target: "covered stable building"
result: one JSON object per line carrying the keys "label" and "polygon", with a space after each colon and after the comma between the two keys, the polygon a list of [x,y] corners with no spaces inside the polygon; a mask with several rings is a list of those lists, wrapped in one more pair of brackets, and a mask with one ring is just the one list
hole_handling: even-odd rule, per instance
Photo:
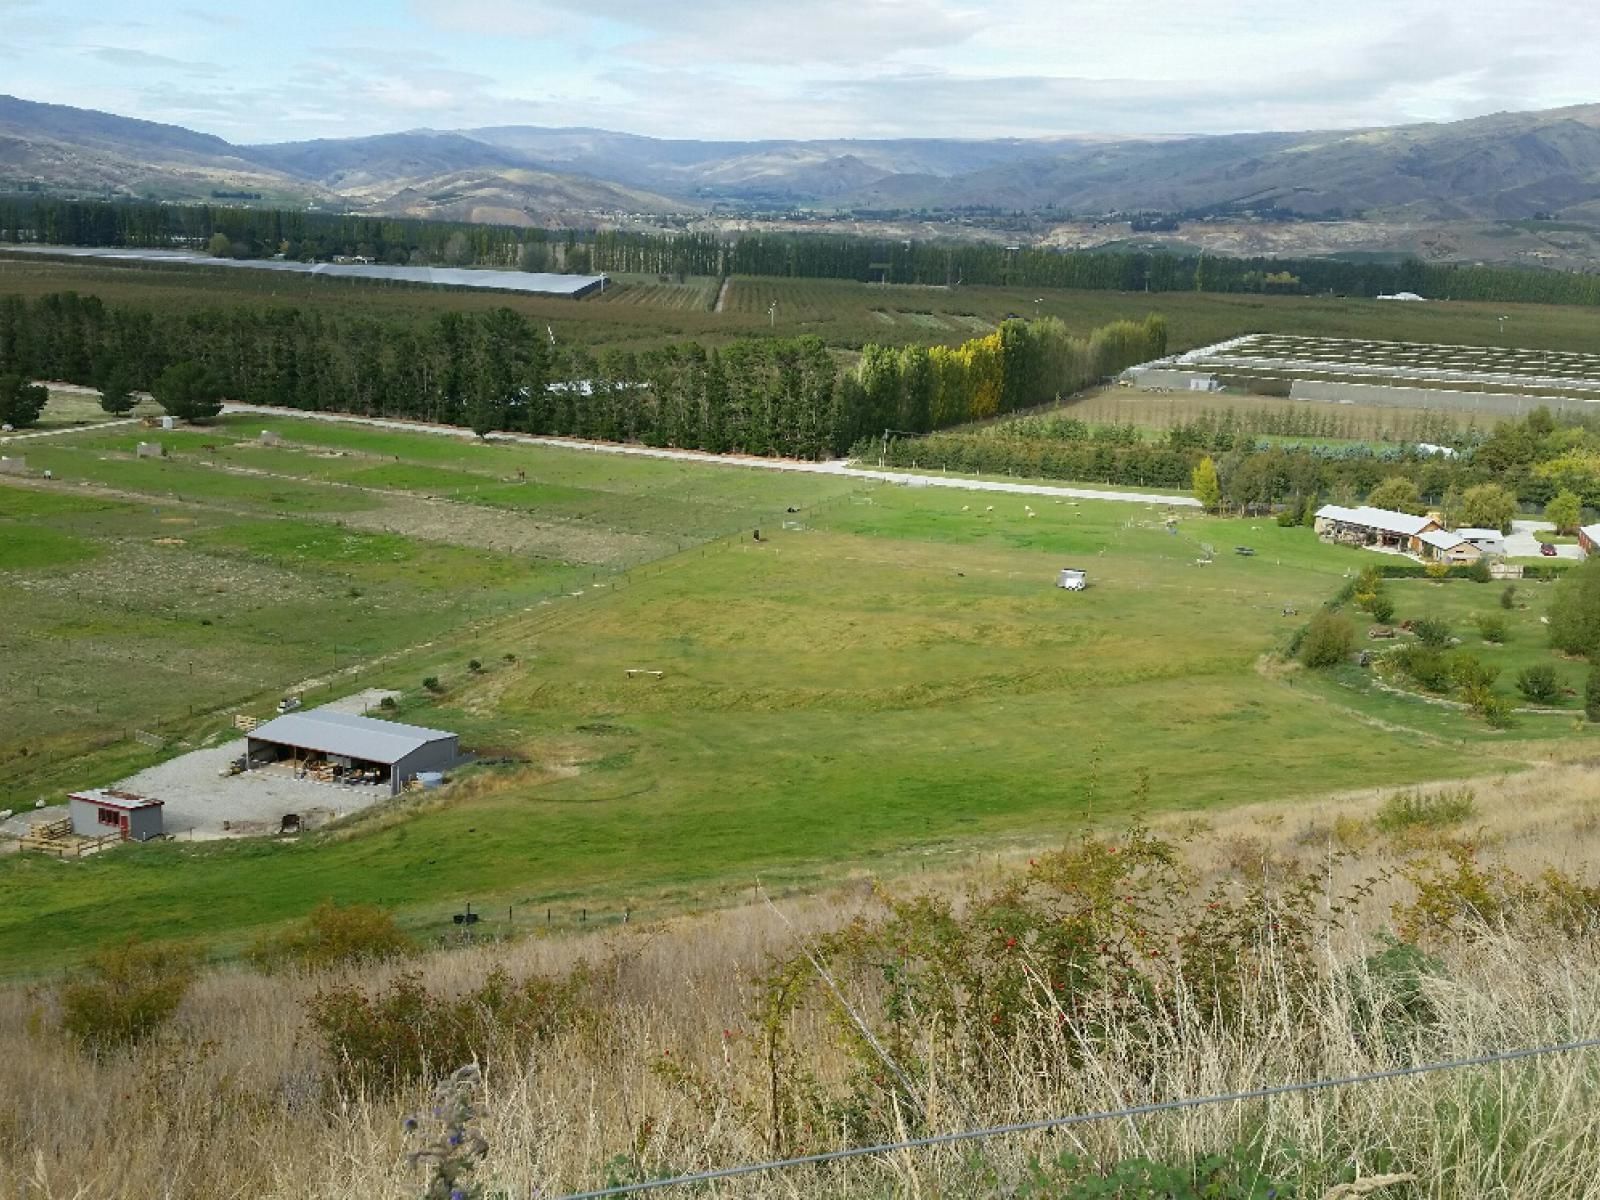
{"label": "covered stable building", "polygon": [[1421,556],[1425,553],[1424,534],[1441,531],[1441,524],[1431,517],[1414,515],[1366,506],[1351,508],[1330,504],[1322,507],[1314,514],[1314,529],[1322,539],[1350,544],[1376,546]]}
{"label": "covered stable building", "polygon": [[146,841],[163,837],[163,801],[113,789],[92,789],[69,795],[69,813],[73,835],[92,839],[116,835],[125,841]]}
{"label": "covered stable building", "polygon": [[254,770],[284,764],[297,774],[304,773],[335,782],[387,785],[391,794],[398,794],[409,780],[422,773],[445,771],[460,759],[458,734],[322,709],[286,714],[256,727],[246,738],[245,770]]}

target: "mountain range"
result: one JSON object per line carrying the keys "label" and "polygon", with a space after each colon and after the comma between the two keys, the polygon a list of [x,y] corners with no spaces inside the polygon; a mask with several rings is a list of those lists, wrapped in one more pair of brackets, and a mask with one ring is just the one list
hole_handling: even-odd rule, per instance
{"label": "mountain range", "polygon": [[603,213],[690,214],[718,206],[846,211],[984,210],[1082,217],[1143,212],[1422,221],[1549,219],[1600,223],[1600,104],[1389,128],[1151,139],[1096,138],[705,141],[660,139],[593,129],[510,126],[242,146],[176,126],[0,96],[0,190],[35,189],[73,194],[188,199],[241,196],[370,212],[511,223],[577,223]]}

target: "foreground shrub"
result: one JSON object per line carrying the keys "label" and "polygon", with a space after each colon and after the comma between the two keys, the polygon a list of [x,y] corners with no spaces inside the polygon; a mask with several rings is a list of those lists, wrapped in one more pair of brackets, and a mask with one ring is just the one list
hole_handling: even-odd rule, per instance
{"label": "foreground shrub", "polygon": [[1507,640],[1508,632],[1508,623],[1504,615],[1497,613],[1479,614],[1475,621],[1481,637],[1486,642],[1494,644],[1502,644]]}
{"label": "foreground shrub", "polygon": [[1588,674],[1585,687],[1585,712],[1587,719],[1591,722],[1600,722],[1600,667],[1592,667]]}
{"label": "foreground shrub", "polygon": [[1600,886],[1587,884],[1551,867],[1535,878],[1524,877],[1502,865],[1481,862],[1477,845],[1463,840],[1446,846],[1442,858],[1422,857],[1409,864],[1402,874],[1415,887],[1415,899],[1393,907],[1393,915],[1402,938],[1420,943],[1430,939],[1474,939],[1498,929],[1583,936],[1591,934],[1600,918]]}
{"label": "foreground shrub", "polygon": [[134,1043],[149,1037],[170,1019],[193,983],[196,965],[193,953],[185,947],[146,943],[136,937],[100,948],[91,959],[88,973],[63,985],[60,994],[63,1029],[88,1050],[101,1050]]}
{"label": "foreground shrub", "polygon": [[1561,690],[1556,668],[1551,664],[1537,664],[1525,668],[1518,674],[1516,685],[1520,693],[1531,702],[1545,704],[1552,703],[1559,699]]}
{"label": "foreground shrub", "polygon": [[417,948],[411,939],[396,925],[390,912],[370,905],[337,906],[330,900],[318,905],[303,922],[289,930],[257,940],[247,956],[258,967],[267,971],[287,966],[312,971],[343,965],[378,962],[409,955]]}
{"label": "foreground shrub", "polygon": [[438,1076],[465,1063],[486,1063],[504,1053],[516,1054],[570,1025],[579,1012],[578,998],[588,976],[581,968],[562,980],[535,976],[517,982],[498,967],[475,990],[455,996],[429,992],[417,974],[402,974],[383,992],[369,992],[357,983],[320,989],[308,1003],[308,1016],[334,1066],[335,1082],[346,1091],[390,1091],[420,1079]]}
{"label": "foreground shrub", "polygon": [[1312,617],[1300,642],[1298,653],[1302,664],[1314,669],[1328,668],[1344,662],[1350,656],[1354,642],[1354,628],[1349,619],[1341,614],[1323,610]]}
{"label": "foreground shrub", "polygon": [[[761,1036],[745,1047],[763,1087],[728,1096],[717,1078],[676,1060],[657,1064],[656,1075],[697,1104],[716,1103],[754,1123],[770,1152],[785,1153],[807,1143],[808,1131],[831,1127],[850,1139],[890,1137],[895,1129],[924,1129],[921,1100],[945,1071],[960,1071],[974,1089],[1006,1089],[1020,1073],[1038,1081],[1067,1082],[1104,1047],[1148,1044],[1182,1014],[1208,1027],[1243,1028],[1252,1020],[1254,989],[1267,974],[1290,996],[1309,997],[1317,984],[1317,942],[1326,926],[1324,881],[1285,858],[1255,879],[1229,881],[1203,891],[1180,866],[1176,845],[1140,827],[1120,839],[1086,837],[1079,846],[1039,857],[1019,876],[974,892],[960,905],[945,897],[885,898],[890,912],[883,919],[859,921],[776,964],[762,980],[754,1020]],[[819,1027],[829,1029],[852,1066],[842,1080],[825,1085],[807,1073]],[[941,1031],[935,1047],[926,1036],[933,1027]]]}
{"label": "foreground shrub", "polygon": [[1007,1195],[1020,1200],[1167,1200],[1291,1200],[1301,1193],[1289,1179],[1267,1171],[1256,1148],[1239,1146],[1220,1154],[1207,1155],[1180,1165],[1140,1157],[1121,1160],[1105,1170],[1097,1170],[1093,1162],[1068,1151],[1050,1163],[1035,1162],[1019,1185],[1002,1193],[988,1188],[966,1194]]}
{"label": "foreground shrub", "polygon": [[1350,997],[1354,1029],[1358,1040],[1369,1050],[1384,1047],[1401,1051],[1438,1031],[1443,1019],[1428,990],[1428,981],[1448,976],[1443,964],[1414,945],[1383,934],[1384,949],[1366,958],[1359,970],[1347,969],[1344,982]]}

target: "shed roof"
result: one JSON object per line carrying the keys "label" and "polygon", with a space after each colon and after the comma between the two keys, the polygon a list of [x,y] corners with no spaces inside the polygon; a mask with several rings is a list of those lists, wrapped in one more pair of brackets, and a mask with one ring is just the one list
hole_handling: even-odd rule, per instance
{"label": "shed roof", "polygon": [[131,811],[153,807],[160,808],[165,803],[161,800],[113,789],[96,788],[69,794],[69,799],[83,801],[103,807],[113,808],[125,811]]}
{"label": "shed roof", "polygon": [[1330,504],[1317,511],[1316,517],[1381,530],[1385,532],[1407,536],[1415,536],[1434,523],[1433,518],[1426,516],[1418,516],[1367,506],[1348,508]]}
{"label": "shed roof", "polygon": [[1420,541],[1441,550],[1448,550],[1468,543],[1468,539],[1461,536],[1460,532],[1428,531],[1418,535]]}
{"label": "shed roof", "polygon": [[283,715],[259,726],[247,736],[251,742],[263,741],[392,765],[424,745],[457,738],[453,733],[322,709]]}
{"label": "shed roof", "polygon": [[1466,541],[1500,541],[1504,536],[1499,529],[1473,528],[1459,528],[1454,532]]}

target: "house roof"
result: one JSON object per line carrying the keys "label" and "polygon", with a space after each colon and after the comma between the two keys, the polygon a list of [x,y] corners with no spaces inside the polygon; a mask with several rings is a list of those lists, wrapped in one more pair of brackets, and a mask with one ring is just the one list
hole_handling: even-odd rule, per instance
{"label": "house roof", "polygon": [[98,806],[130,811],[154,807],[159,808],[164,806],[164,801],[114,789],[95,788],[69,794],[69,799],[84,801]]}
{"label": "house roof", "polygon": [[1433,531],[1427,531],[1418,535],[1421,542],[1441,550],[1448,550],[1469,543],[1459,532]]}
{"label": "house roof", "polygon": [[1329,504],[1318,510],[1315,516],[1354,525],[1377,529],[1384,532],[1406,536],[1416,536],[1434,522],[1432,517],[1418,516],[1366,506],[1350,508]]}
{"label": "house roof", "polygon": [[1581,527],[1579,532],[1583,535],[1591,542],[1596,544],[1600,544],[1600,523]]}
{"label": "house roof", "polygon": [[247,736],[251,742],[265,741],[383,764],[394,764],[424,745],[457,738],[453,733],[322,709],[286,714],[259,726]]}

